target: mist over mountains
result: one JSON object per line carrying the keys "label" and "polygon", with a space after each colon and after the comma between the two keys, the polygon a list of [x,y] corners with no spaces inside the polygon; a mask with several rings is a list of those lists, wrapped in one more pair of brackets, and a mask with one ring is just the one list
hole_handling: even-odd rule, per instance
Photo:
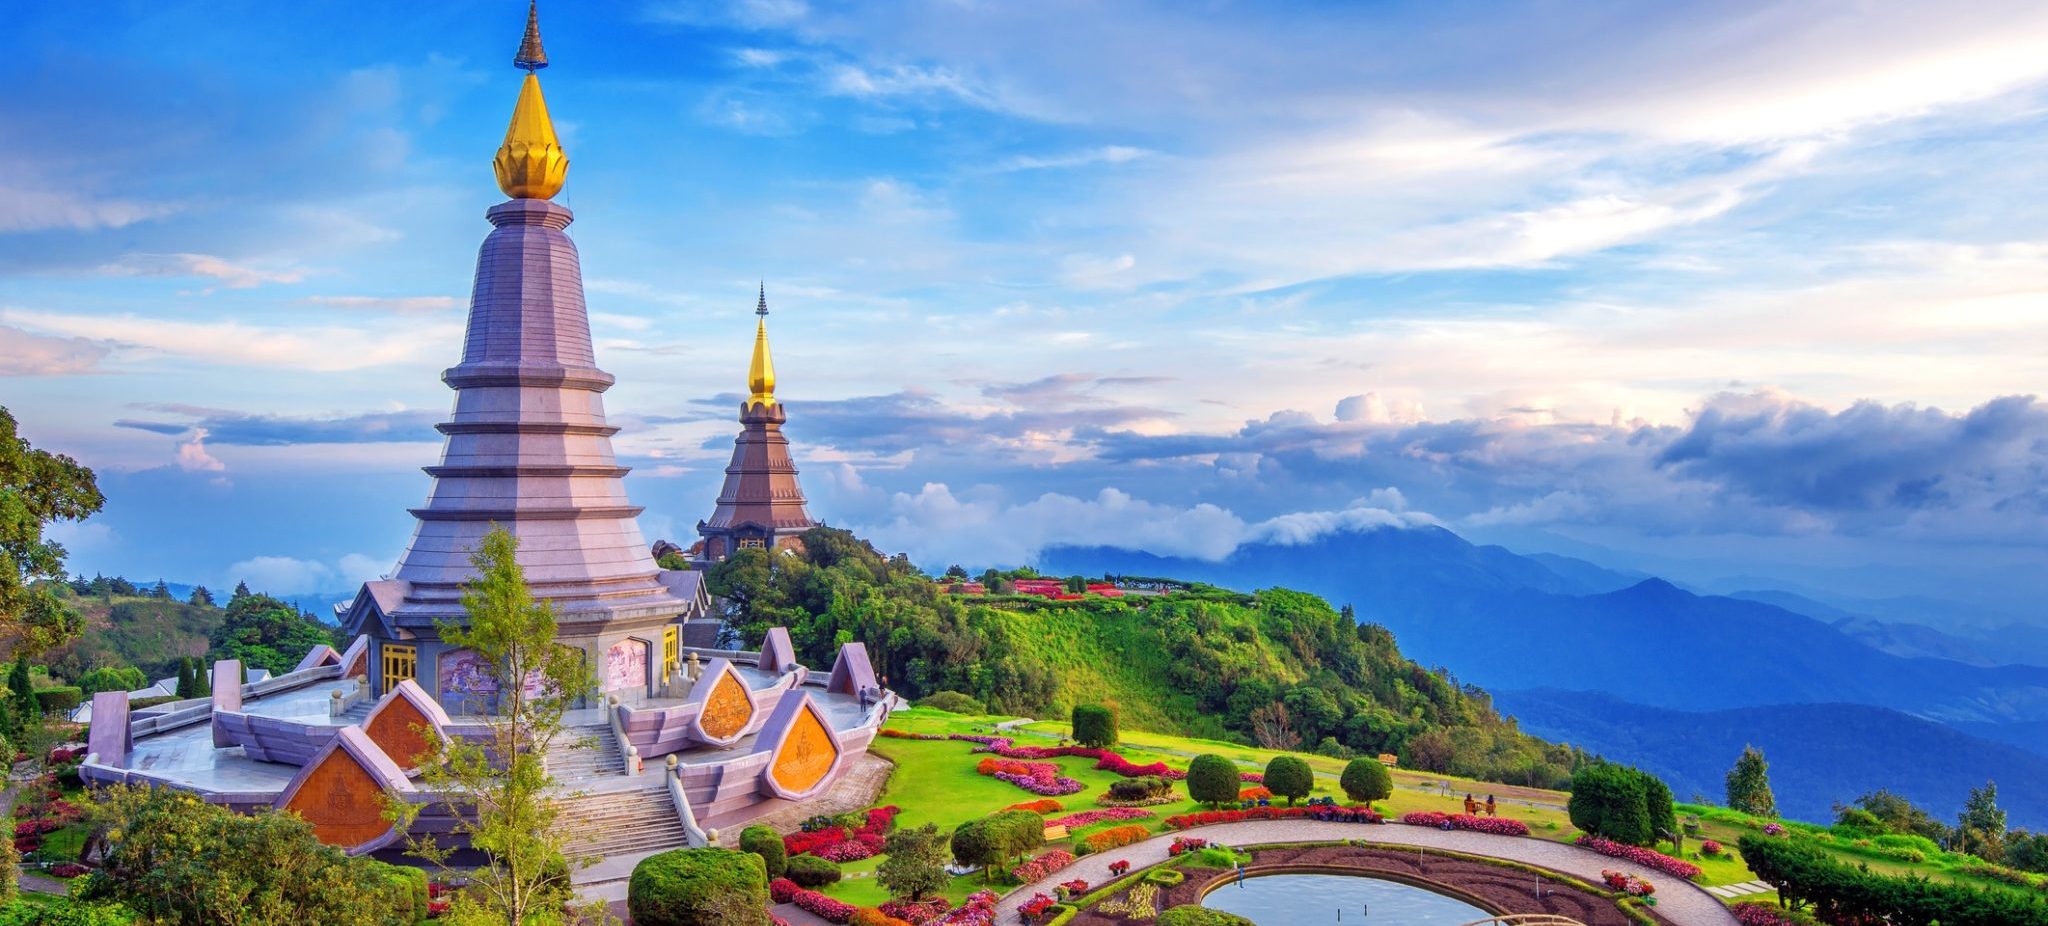
{"label": "mist over mountains", "polygon": [[[2038,734],[2048,728],[2048,665],[2007,664],[2028,650],[2025,637],[2005,650],[1927,627],[1879,622],[1794,594],[1760,590],[1726,596],[1698,594],[1659,578],[1613,570],[1579,559],[1472,544],[1449,530],[1434,526],[1333,532],[1305,544],[1249,543],[1218,562],[1103,547],[1048,549],[1040,563],[1050,573],[1166,576],[1246,589],[1278,585],[1310,591],[1354,607],[1359,620],[1389,626],[1411,657],[1493,691],[1507,713],[1526,713],[1530,730],[1666,773],[1680,794],[1719,795],[1719,777],[1747,741],[1785,753],[1772,756],[1791,813],[1812,818],[1875,787],[1891,787],[1946,814],[1973,784],[1996,778],[2018,822],[2048,823],[2048,766]],[[1910,758],[1932,748],[1942,752],[1939,766]],[[1826,727],[1825,740],[1799,733]]]}

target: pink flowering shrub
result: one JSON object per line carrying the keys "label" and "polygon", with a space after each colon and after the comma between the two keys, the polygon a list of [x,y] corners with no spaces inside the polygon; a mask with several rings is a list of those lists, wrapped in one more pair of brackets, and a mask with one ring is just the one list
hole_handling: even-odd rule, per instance
{"label": "pink flowering shrub", "polygon": [[926,926],[993,926],[998,899],[996,894],[991,891],[984,890],[969,896],[961,906],[950,911],[939,918],[930,922]]}
{"label": "pink flowering shrub", "polygon": [[1610,890],[1636,897],[1643,897],[1653,895],[1656,889],[1650,882],[1627,873],[1613,870],[1602,870],[1602,880]]}
{"label": "pink flowering shrub", "polygon": [[1053,898],[1040,892],[1022,904],[1018,909],[1019,914],[1026,923],[1035,922],[1044,917],[1055,903]]}
{"label": "pink flowering shrub", "polygon": [[1763,833],[1768,836],[1779,836],[1785,834],[1785,828],[1779,823],[1774,822],[1766,824],[1763,828]]}
{"label": "pink flowering shrub", "polygon": [[844,862],[865,859],[880,854],[887,835],[901,809],[891,805],[867,810],[864,824],[858,830],[850,832],[843,827],[832,826],[809,832],[800,831],[784,836],[785,851],[790,856],[809,854],[835,862]]}
{"label": "pink flowering shrub", "polygon": [[791,901],[799,908],[815,915],[829,922],[843,924],[852,919],[858,908],[855,906],[817,892],[800,888]]}
{"label": "pink flowering shrub", "polygon": [[1085,811],[1045,821],[1047,826],[1063,826],[1073,829],[1108,820],[1130,820],[1151,818],[1156,815],[1151,811],[1132,808],[1114,808],[1110,809]]}
{"label": "pink flowering shrub", "polygon": [[1701,845],[1701,851],[1703,855],[1710,857],[1718,857],[1723,853],[1724,847],[1716,841],[1712,840],[1704,840]]}
{"label": "pink flowering shrub", "polygon": [[772,901],[778,904],[790,903],[797,893],[803,890],[800,885],[786,878],[775,878],[769,884],[769,894]]}
{"label": "pink flowering shrub", "polygon": [[1052,849],[1014,868],[1009,874],[1021,884],[1030,884],[1042,880],[1074,862],[1075,856],[1066,850]]}
{"label": "pink flowering shrub", "polygon": [[1732,905],[1731,910],[1737,922],[1745,926],[1799,926],[1796,921],[1786,916],[1780,908],[1753,902],[1745,902]]}
{"label": "pink flowering shrub", "polygon": [[1385,820],[1369,807],[1361,806],[1344,807],[1321,805],[1289,807],[1257,807],[1227,810],[1201,811],[1169,817],[1164,821],[1167,828],[1179,830],[1200,826],[1258,820],[1307,819],[1328,822],[1361,823],[1381,823]]}
{"label": "pink flowering shrub", "polygon": [[1588,834],[1582,834],[1574,843],[1579,846],[1601,854],[1630,861],[1687,880],[1695,879],[1703,872],[1697,865],[1647,849],[1623,844]]}
{"label": "pink flowering shrub", "polygon": [[1528,825],[1519,820],[1461,814],[1449,814],[1427,811],[1406,813],[1400,818],[1403,824],[1443,829],[1456,829],[1505,836],[1527,836],[1530,832]]}
{"label": "pink flowering shrub", "polygon": [[948,912],[949,904],[944,898],[933,898],[920,902],[898,899],[888,901],[879,905],[878,909],[886,915],[920,926],[940,917]]}

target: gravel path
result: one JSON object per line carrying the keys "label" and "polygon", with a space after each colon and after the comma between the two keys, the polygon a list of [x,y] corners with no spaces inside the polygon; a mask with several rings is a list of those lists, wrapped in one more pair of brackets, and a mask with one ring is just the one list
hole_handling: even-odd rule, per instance
{"label": "gravel path", "polygon": [[[1363,839],[1378,845],[1420,846],[1502,859],[1555,870],[1599,885],[1601,870],[1621,870],[1650,880],[1659,887],[1657,912],[1679,926],[1734,926],[1738,923],[1726,905],[1699,886],[1647,868],[1561,843],[1535,838],[1501,836],[1392,824],[1381,826],[1292,820],[1288,821],[1255,821],[1207,826],[1188,831],[1190,835],[1233,846]],[[1165,860],[1174,834],[1167,834],[1119,850],[1087,856],[1041,882],[1021,887],[1004,897],[998,908],[997,923],[1016,923],[1016,908],[1036,893],[1051,893],[1055,884],[1079,878],[1097,886],[1111,881],[1107,868],[1112,861],[1125,860],[1138,870]]]}

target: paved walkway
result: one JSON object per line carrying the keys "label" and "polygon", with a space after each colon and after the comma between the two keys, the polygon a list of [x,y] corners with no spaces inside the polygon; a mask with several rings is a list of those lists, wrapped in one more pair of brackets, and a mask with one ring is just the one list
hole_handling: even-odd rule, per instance
{"label": "paved walkway", "polygon": [[1705,888],[1708,892],[1725,899],[1730,899],[1775,892],[1775,888],[1763,881],[1751,881],[1738,884]]}
{"label": "paved walkway", "polygon": [[[1514,861],[1565,873],[1598,885],[1602,870],[1621,870],[1650,880],[1659,888],[1657,912],[1678,926],[1736,926],[1736,919],[1722,901],[1699,886],[1635,864],[1568,845],[1532,837],[1509,837],[1395,824],[1369,825],[1290,820],[1286,821],[1256,821],[1200,827],[1186,832],[1211,842],[1237,846],[1298,842],[1362,840],[1381,845],[1420,846]],[[1110,882],[1109,863],[1119,860],[1131,861],[1133,869],[1141,869],[1165,860],[1174,834],[1167,834],[1115,851],[1087,856],[1043,881],[1021,887],[1005,896],[998,906],[997,923],[1014,923],[1017,908],[1036,893],[1051,893],[1053,885],[1078,878],[1097,886]]]}

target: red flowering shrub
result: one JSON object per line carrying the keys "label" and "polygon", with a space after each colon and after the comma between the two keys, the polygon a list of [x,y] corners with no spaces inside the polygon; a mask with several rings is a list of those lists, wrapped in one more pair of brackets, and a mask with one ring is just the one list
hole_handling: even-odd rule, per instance
{"label": "red flowering shrub", "polygon": [[70,879],[85,875],[89,870],[86,866],[75,863],[61,863],[47,868],[47,873],[57,878]]}
{"label": "red flowering shrub", "polygon": [[1047,798],[1014,804],[1005,808],[1005,810],[1027,810],[1041,815],[1060,812],[1064,810],[1064,806],[1057,800]]}
{"label": "red flowering shrub", "polygon": [[1019,914],[1026,923],[1034,922],[1045,916],[1055,903],[1054,899],[1047,895],[1040,893],[1023,903],[1018,909]]}
{"label": "red flowering shrub", "polygon": [[1780,908],[1753,902],[1745,902],[1733,905],[1730,909],[1738,923],[1748,926],[1799,926],[1796,921],[1786,916]]}
{"label": "red flowering shrub", "polygon": [[1023,884],[1030,884],[1042,880],[1073,862],[1076,858],[1072,853],[1058,849],[1052,849],[1012,869],[1011,874],[1014,879]]}
{"label": "red flowering shrub", "polygon": [[1699,876],[1703,870],[1697,865],[1647,849],[1623,844],[1588,834],[1582,834],[1574,843],[1579,846],[1608,856],[1624,859],[1681,878],[1690,880]]}
{"label": "red flowering shrub", "polygon": [[1701,851],[1703,855],[1710,857],[1718,857],[1723,853],[1724,847],[1716,841],[1712,840],[1704,840],[1701,845]]}
{"label": "red flowering shrub", "polygon": [[1174,839],[1169,848],[1169,856],[1177,857],[1185,853],[1199,850],[1207,847],[1208,843],[1206,839],[1195,837],[1179,836]]}
{"label": "red flowering shrub", "polygon": [[944,898],[933,898],[920,902],[915,902],[899,899],[887,901],[878,907],[882,912],[912,924],[925,924],[945,914],[950,906]]}
{"label": "red flowering shrub", "polygon": [[792,856],[812,853],[819,849],[838,844],[849,838],[849,833],[842,827],[829,827],[819,830],[806,832],[802,831],[794,832],[784,836],[784,844],[787,855]]}
{"label": "red flowering shrub", "polygon": [[865,823],[856,831],[848,832],[844,827],[830,826],[808,832],[800,831],[783,836],[786,854],[792,857],[808,853],[837,863],[873,857],[881,852],[885,838],[901,808],[891,805],[867,810]]}
{"label": "red flowering shrub", "polygon": [[956,908],[926,926],[993,926],[995,919],[995,911],[998,898],[992,891],[984,890],[969,896],[961,907]]}
{"label": "red flowering shrub", "polygon": [[769,885],[769,893],[771,900],[778,904],[788,903],[792,902],[796,894],[804,890],[801,886],[786,878],[778,878],[772,880]]}
{"label": "red flowering shrub", "polygon": [[817,892],[800,888],[790,901],[798,907],[832,923],[844,924],[850,921],[859,908]]}
{"label": "red flowering shrub", "polygon": [[1330,822],[1359,823],[1382,823],[1385,819],[1370,808],[1363,806],[1340,807],[1336,806],[1300,806],[1296,807],[1265,807],[1197,812],[1169,817],[1165,822],[1166,828],[1179,830],[1200,826],[1258,820],[1304,819]]}
{"label": "red flowering shrub", "polygon": [[1405,813],[1400,820],[1403,824],[1443,829],[1457,829],[1506,836],[1528,836],[1530,831],[1526,823],[1518,820],[1462,814],[1449,814],[1425,811]]}
{"label": "red flowering shrub", "polygon": [[1129,871],[1131,864],[1128,860],[1117,860],[1110,864],[1109,869],[1112,875],[1120,877]]}
{"label": "red flowering shrub", "polygon": [[1053,819],[1047,821],[1047,826],[1064,826],[1070,828],[1077,828],[1108,820],[1131,820],[1152,818],[1156,815],[1151,811],[1129,808],[1113,808],[1109,809],[1084,811]]}
{"label": "red flowering shrub", "polygon": [[1066,893],[1068,897],[1083,895],[1088,891],[1090,886],[1087,881],[1080,879],[1075,879],[1059,884],[1058,888]]}

